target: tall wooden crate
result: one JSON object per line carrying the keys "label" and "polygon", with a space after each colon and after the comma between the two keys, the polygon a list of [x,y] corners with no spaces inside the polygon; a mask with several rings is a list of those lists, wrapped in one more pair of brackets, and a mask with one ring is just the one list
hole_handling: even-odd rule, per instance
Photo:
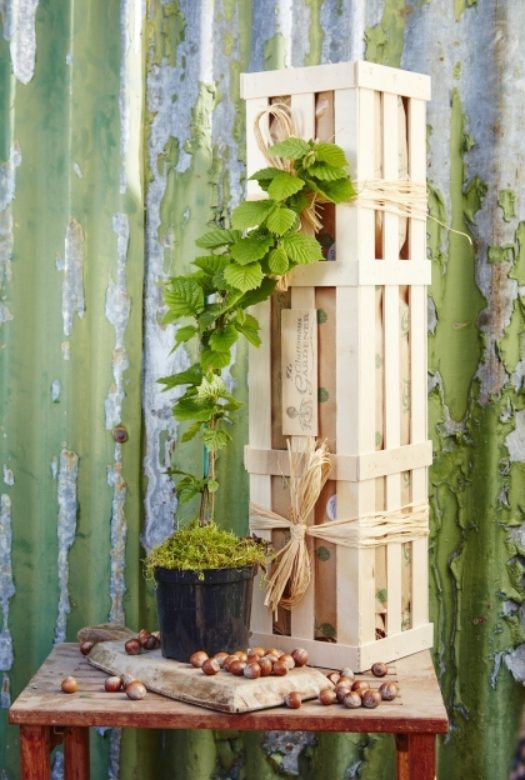
{"label": "tall wooden crate", "polygon": [[[323,523],[335,518],[365,518],[383,510],[387,517],[407,504],[427,504],[427,468],[431,461],[431,444],[427,439],[426,286],[430,281],[430,264],[426,257],[426,229],[424,209],[407,216],[366,196],[378,183],[406,180],[425,186],[426,173],[426,142],[425,105],[431,94],[429,77],[365,62],[355,62],[241,75],[241,93],[246,102],[247,176],[268,164],[255,141],[254,126],[258,114],[274,102],[288,102],[303,137],[334,141],[344,149],[360,196],[353,202],[325,210],[328,260],[293,270],[289,292],[259,305],[255,313],[261,325],[262,347],[251,351],[249,371],[249,442],[245,458],[250,477],[251,502],[286,515],[287,504],[285,441],[281,428],[281,352],[280,313],[283,307],[317,311],[319,437],[328,440],[333,457],[333,473],[318,501],[312,522]],[[432,626],[428,621],[428,536],[420,535],[407,542],[392,541],[376,546],[359,545],[351,548],[309,541],[313,579],[302,602],[277,620],[263,605],[264,591],[255,587],[252,624],[252,643],[286,648],[306,646],[313,664],[362,670],[378,659],[392,660],[432,646]],[[264,196],[256,182],[248,182],[248,194],[255,198]],[[274,542],[280,545],[282,533],[273,533]]]}

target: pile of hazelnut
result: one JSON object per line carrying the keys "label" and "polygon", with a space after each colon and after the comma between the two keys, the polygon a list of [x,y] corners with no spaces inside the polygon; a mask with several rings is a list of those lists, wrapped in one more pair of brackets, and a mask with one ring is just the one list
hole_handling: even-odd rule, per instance
{"label": "pile of hazelnut", "polygon": [[[391,701],[395,699],[399,692],[397,684],[392,681],[385,681],[377,688],[372,688],[369,682],[364,679],[356,680],[353,671],[347,667],[338,672],[331,672],[326,675],[335,687],[328,687],[321,690],[319,696],[320,702],[324,705],[329,705],[338,702],[350,709],[362,707],[371,709],[377,707],[383,701]],[[383,678],[388,672],[387,665],[382,662],[375,662],[370,669],[375,678]]]}
{"label": "pile of hazelnut", "polygon": [[[205,651],[199,650],[193,653],[189,660],[192,666],[201,669],[205,675],[215,675],[221,670],[253,680],[261,677],[276,676],[284,676],[295,667],[304,667],[308,661],[308,652],[302,648],[296,648],[290,653],[274,648],[253,647],[246,650],[238,650],[230,654],[224,651],[219,652],[210,657]],[[290,691],[285,698],[285,705],[295,710],[301,706],[301,694],[297,691]]]}

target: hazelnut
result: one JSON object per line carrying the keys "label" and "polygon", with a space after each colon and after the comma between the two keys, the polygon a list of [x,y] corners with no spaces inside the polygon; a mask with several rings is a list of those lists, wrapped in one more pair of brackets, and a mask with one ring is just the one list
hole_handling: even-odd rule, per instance
{"label": "hazelnut", "polygon": [[341,676],[353,680],[355,679],[355,675],[353,671],[350,667],[344,667],[340,672]]}
{"label": "hazelnut", "polygon": [[241,660],[238,658],[229,664],[229,672],[237,676],[244,674],[244,669],[246,665],[246,662]]}
{"label": "hazelnut", "polygon": [[221,667],[222,669],[225,659],[230,656],[229,655],[229,654],[223,651],[221,651],[217,653],[212,657],[218,662],[220,668]]}
{"label": "hazelnut", "polygon": [[111,676],[105,679],[104,686],[105,691],[111,693],[120,691],[122,687],[122,680],[120,676]]}
{"label": "hazelnut", "polygon": [[273,667],[273,674],[277,676],[283,676],[287,674],[289,670],[288,665],[279,658],[274,662]]}
{"label": "hazelnut", "polygon": [[276,648],[267,648],[265,651],[265,655],[270,655],[276,657],[274,658],[278,658],[282,655],[283,655],[284,651],[281,650]]}
{"label": "hazelnut", "polygon": [[243,672],[244,676],[250,679],[258,679],[261,675],[261,667],[259,663],[255,662],[248,662],[245,666]]}
{"label": "hazelnut", "polygon": [[259,659],[258,664],[261,670],[261,676],[268,676],[272,674],[273,668],[273,661],[269,656],[265,656]]}
{"label": "hazelnut", "polygon": [[204,650],[198,650],[191,654],[189,661],[192,666],[196,668],[201,668],[204,662],[208,659],[208,655]]}
{"label": "hazelnut", "polygon": [[308,663],[308,653],[305,649],[301,648],[295,648],[291,654],[297,667],[302,667]]}
{"label": "hazelnut", "polygon": [[78,684],[76,678],[72,676],[67,676],[62,679],[61,684],[61,688],[64,693],[70,694],[75,693],[78,689]]}
{"label": "hazelnut", "polygon": [[121,682],[121,686],[124,690],[131,682],[135,681],[135,679],[132,674],[125,673],[120,676]]}
{"label": "hazelnut", "polygon": [[385,663],[381,662],[377,662],[372,665],[371,670],[372,674],[376,677],[384,677],[387,673],[387,667]]}
{"label": "hazelnut", "polygon": [[238,650],[233,653],[240,661],[247,662],[248,656],[246,652],[241,650]]}
{"label": "hazelnut", "polygon": [[381,697],[384,701],[391,701],[395,699],[398,695],[399,691],[397,684],[393,682],[383,682],[379,688],[379,692]]}
{"label": "hazelnut", "polygon": [[135,700],[139,700],[145,697],[147,692],[145,687],[142,682],[138,680],[134,680],[126,686],[125,692],[129,699]]}
{"label": "hazelnut", "polygon": [[125,642],[124,648],[126,653],[130,655],[135,655],[140,654],[141,650],[141,646],[138,638],[131,638]]}
{"label": "hazelnut", "polygon": [[151,633],[145,640],[143,646],[145,650],[150,651],[157,649],[159,645],[159,640]]}
{"label": "hazelnut", "polygon": [[240,660],[236,657],[238,656],[231,655],[227,655],[225,659],[223,661],[222,668],[226,671],[231,672],[230,667],[233,662]]}
{"label": "hazelnut", "polygon": [[354,682],[351,686],[351,691],[355,691],[360,695],[362,695],[364,691],[370,688],[370,684],[365,680],[359,679]]}
{"label": "hazelnut", "polygon": [[295,667],[295,662],[291,654],[285,653],[278,659],[281,663],[285,663],[289,671]]}
{"label": "hazelnut", "polygon": [[355,680],[354,679],[353,677],[345,676],[341,675],[337,684],[340,685],[346,685],[350,688]]}
{"label": "hazelnut", "polygon": [[151,636],[151,632],[147,629],[143,628],[141,628],[138,633],[137,638],[142,648],[146,647],[146,643],[150,636]]}
{"label": "hazelnut", "polygon": [[265,654],[265,650],[262,646],[257,646],[252,648],[248,648],[247,653],[249,655],[256,655],[260,657],[264,656]]}
{"label": "hazelnut", "polygon": [[362,702],[361,697],[357,692],[351,690],[344,698],[343,703],[346,708],[353,709],[361,707]]}
{"label": "hazelnut", "polygon": [[287,707],[292,709],[296,709],[300,708],[302,702],[300,693],[296,691],[291,691],[286,695],[285,699],[285,703]]}
{"label": "hazelnut", "polygon": [[95,644],[95,642],[93,641],[88,640],[81,642],[79,647],[80,651],[83,655],[88,655],[90,651]]}
{"label": "hazelnut", "polygon": [[378,690],[369,688],[363,692],[361,697],[363,706],[367,708],[376,708],[381,702],[381,695]]}
{"label": "hazelnut", "polygon": [[320,691],[319,696],[320,701],[324,706],[330,705],[336,702],[337,698],[336,691],[332,688],[325,688]]}
{"label": "hazelnut", "polygon": [[220,670],[220,666],[218,660],[214,658],[207,658],[202,664],[201,668],[204,674],[211,676],[217,674]]}
{"label": "hazelnut", "polygon": [[337,700],[342,703],[346,695],[351,692],[351,685],[345,685],[337,684],[334,690],[336,695]]}

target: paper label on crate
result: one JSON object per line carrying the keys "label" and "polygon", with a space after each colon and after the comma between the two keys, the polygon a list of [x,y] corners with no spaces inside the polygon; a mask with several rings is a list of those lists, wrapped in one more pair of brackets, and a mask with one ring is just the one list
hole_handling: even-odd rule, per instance
{"label": "paper label on crate", "polygon": [[318,422],[317,401],[318,397],[317,378],[317,311],[313,309],[284,309],[281,313],[281,321],[282,389],[282,427],[284,435],[316,436],[318,432]]}

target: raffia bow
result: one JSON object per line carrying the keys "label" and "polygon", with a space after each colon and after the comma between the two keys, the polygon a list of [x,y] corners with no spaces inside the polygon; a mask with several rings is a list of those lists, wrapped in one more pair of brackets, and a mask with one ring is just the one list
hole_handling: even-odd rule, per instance
{"label": "raffia bow", "polygon": [[[331,458],[325,442],[316,447],[314,438],[306,441],[306,451],[298,450],[288,442],[288,450],[290,465],[290,502],[289,519],[254,504],[250,504],[250,530],[255,531],[279,529],[290,529],[290,540],[274,556],[271,576],[268,581],[264,604],[275,614],[279,606],[288,609],[300,602],[309,587],[311,576],[311,564],[307,541],[308,537],[351,548],[380,546],[389,543],[404,543],[428,535],[428,504],[409,505],[399,510],[378,512],[359,517],[331,521],[316,525],[311,524],[311,515],[321,491],[329,476],[331,468]],[[288,595],[283,596],[288,587]]]}

